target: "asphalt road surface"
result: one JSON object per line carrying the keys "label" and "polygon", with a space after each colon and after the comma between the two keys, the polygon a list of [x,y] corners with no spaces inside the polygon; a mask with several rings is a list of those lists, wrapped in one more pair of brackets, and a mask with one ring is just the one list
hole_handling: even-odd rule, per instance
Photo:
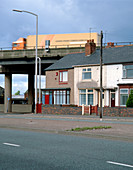
{"label": "asphalt road surface", "polygon": [[133,143],[124,141],[104,139],[100,139],[88,137],[57,134],[41,132],[28,131],[8,129],[0,128],[0,170],[69,170],[126,170],[133,169]]}

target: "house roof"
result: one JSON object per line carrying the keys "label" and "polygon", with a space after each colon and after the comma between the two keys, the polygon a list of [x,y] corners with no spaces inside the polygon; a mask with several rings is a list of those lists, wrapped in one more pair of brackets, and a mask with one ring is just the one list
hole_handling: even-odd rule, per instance
{"label": "house roof", "polygon": [[69,54],[65,56],[59,60],[57,61],[49,67],[45,69],[46,71],[51,70],[58,70],[65,69],[69,69],[73,68],[73,65],[78,64],[81,58],[83,58],[85,55],[85,53],[77,53],[75,54]]}
{"label": "house roof", "polygon": [[[123,47],[104,48],[103,50],[103,64],[117,64],[133,62],[133,46],[125,46]],[[94,53],[89,56],[83,57],[79,64],[77,65],[87,65],[87,64],[89,65],[100,64],[100,49],[97,49]]]}
{"label": "house roof", "polygon": [[[55,63],[46,69],[44,70],[53,70],[68,69],[73,68],[75,66],[92,65],[99,65],[100,63],[100,49],[96,49],[96,51],[92,54],[88,56],[85,56],[85,53],[81,53],[69,54],[65,56],[61,59],[59,60]],[[103,64],[115,64],[128,63],[133,62],[133,46],[125,46],[121,47],[105,48],[103,50]]]}

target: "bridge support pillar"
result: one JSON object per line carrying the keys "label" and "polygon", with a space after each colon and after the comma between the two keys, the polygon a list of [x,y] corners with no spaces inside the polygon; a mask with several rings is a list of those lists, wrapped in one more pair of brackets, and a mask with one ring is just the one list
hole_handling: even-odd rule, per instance
{"label": "bridge support pillar", "polygon": [[12,95],[12,74],[10,73],[6,73],[5,76],[5,89],[4,104],[4,113],[11,112],[12,112],[12,107],[11,103]]}
{"label": "bridge support pillar", "polygon": [[32,106],[32,112],[34,112],[34,74],[28,74],[28,104],[32,104],[33,108]]}

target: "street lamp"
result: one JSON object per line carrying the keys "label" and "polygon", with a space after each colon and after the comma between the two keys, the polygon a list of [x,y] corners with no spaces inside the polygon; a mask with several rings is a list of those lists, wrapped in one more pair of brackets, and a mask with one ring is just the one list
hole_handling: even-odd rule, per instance
{"label": "street lamp", "polygon": [[36,58],[39,60],[39,107],[40,109],[41,99],[41,58],[39,57]]}
{"label": "street lamp", "polygon": [[38,15],[34,13],[28,11],[22,10],[18,10],[14,9],[11,11],[19,12],[23,12],[28,13],[32,15],[36,16],[36,51],[35,64],[35,115],[37,112],[37,54],[38,50],[37,52],[38,40]]}

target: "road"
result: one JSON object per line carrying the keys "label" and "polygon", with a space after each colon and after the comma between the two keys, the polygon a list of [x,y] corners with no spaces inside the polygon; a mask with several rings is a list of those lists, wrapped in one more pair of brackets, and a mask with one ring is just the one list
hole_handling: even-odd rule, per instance
{"label": "road", "polygon": [[20,130],[0,128],[0,170],[60,170],[114,170],[133,169],[133,143],[131,142],[113,140],[92,138],[90,137],[77,136],[47,133],[43,132],[26,131]]}
{"label": "road", "polygon": [[[100,118],[96,116],[95,117],[87,116],[79,116],[73,115],[75,116],[63,115],[53,115],[33,114],[5,114],[0,113],[0,128],[5,128],[16,129],[34,131],[43,132],[56,133],[60,134],[84,136],[102,138],[125,141],[132,142],[133,142],[133,118],[126,118],[114,117],[116,118],[108,117],[104,117],[102,122],[98,119]],[[103,130],[98,130],[79,132],[72,132],[66,130],[71,130],[72,128],[83,127],[94,127],[96,126],[109,126],[113,127],[111,129]]]}

